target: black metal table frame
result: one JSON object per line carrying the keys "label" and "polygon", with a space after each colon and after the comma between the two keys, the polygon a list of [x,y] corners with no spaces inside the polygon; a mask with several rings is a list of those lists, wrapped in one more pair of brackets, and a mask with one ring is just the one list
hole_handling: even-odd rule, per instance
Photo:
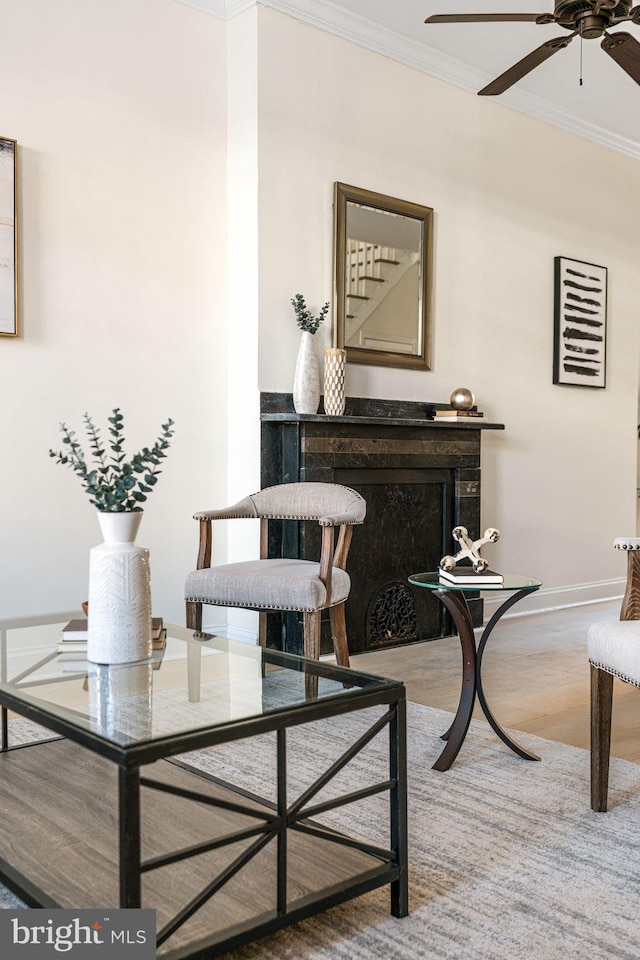
{"label": "black metal table frame", "polygon": [[[342,681],[349,692],[228,724],[187,732],[124,748],[47,711],[37,699],[0,689],[1,753],[33,747],[35,743],[9,746],[7,717],[9,709],[113,762],[118,766],[119,907],[141,908],[141,877],[147,871],[255,836],[255,840],[157,933],[158,947],[273,839],[277,845],[277,885],[275,910],[248,927],[246,923],[195,944],[165,952],[163,960],[178,960],[216,956],[373,889],[389,884],[392,916],[408,916],[407,771],[406,748],[406,695],[402,683],[369,677],[376,682],[354,691],[352,671],[273,651],[264,651],[264,661],[281,667],[299,663],[312,686],[320,676]],[[269,801],[175,759],[170,761],[235,792],[239,798],[237,804],[141,776],[142,766],[187,752],[275,731],[277,739],[277,803]],[[253,817],[258,823],[241,831],[145,861],[141,859],[140,787],[158,790]],[[287,804],[286,728],[381,705],[389,707],[384,714],[292,803]],[[380,862],[356,881],[347,881],[304,898],[290,907],[287,896],[287,831],[296,830],[368,853]],[[389,849],[350,837],[311,819],[327,811],[385,792],[389,794]],[[322,803],[310,804],[313,797],[387,725],[389,729],[389,777],[381,782]],[[60,907],[52,898],[0,856],[0,880],[31,907]],[[242,803],[243,797],[260,803],[267,809],[263,812]]]}
{"label": "black metal table frame", "polygon": [[462,655],[462,686],[459,704],[452,724],[441,737],[447,744],[432,767],[439,771],[446,771],[452,766],[465,739],[471,720],[476,694],[485,717],[500,739],[521,758],[538,762],[541,758],[518,745],[497,722],[488,705],[483,688],[482,675],[482,661],[487,642],[495,626],[504,613],[523,597],[532,593],[532,589],[522,589],[510,595],[493,614],[483,631],[477,649],[471,612],[464,593],[446,588],[432,590],[451,614],[460,639]]}

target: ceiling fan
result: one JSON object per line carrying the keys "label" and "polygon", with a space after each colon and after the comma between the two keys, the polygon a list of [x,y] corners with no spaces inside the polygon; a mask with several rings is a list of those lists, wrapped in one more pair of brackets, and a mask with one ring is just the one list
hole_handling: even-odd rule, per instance
{"label": "ceiling fan", "polygon": [[538,24],[556,24],[570,31],[569,35],[550,39],[508,69],[479,92],[480,96],[493,96],[501,94],[558,51],[565,48],[576,35],[584,39],[593,39],[604,36],[600,46],[636,83],[640,84],[640,43],[628,32],[607,33],[608,29],[628,20],[640,26],[640,6],[632,7],[633,0],[556,0],[554,12],[541,14],[532,13],[458,14],[435,15],[427,18],[424,23],[487,22],[534,22]]}

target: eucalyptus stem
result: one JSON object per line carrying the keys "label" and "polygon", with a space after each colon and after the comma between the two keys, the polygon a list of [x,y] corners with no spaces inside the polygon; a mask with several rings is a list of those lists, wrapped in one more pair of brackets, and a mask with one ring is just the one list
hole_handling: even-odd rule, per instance
{"label": "eucalyptus stem", "polygon": [[[126,461],[124,425],[124,418],[119,408],[114,408],[108,420],[110,439],[105,445],[102,440],[101,433],[87,413],[82,417],[89,442],[93,464],[90,466],[74,431],[70,430],[64,422],[59,425],[64,449],[57,451],[49,449],[49,456],[55,458],[55,462],[69,467],[79,478],[93,505],[102,512],[142,511],[142,505],[157,482],[160,462],[165,458],[173,432],[174,421],[170,418],[162,425],[160,434],[151,448],[145,447]],[[110,452],[107,460],[106,451],[108,446]]]}
{"label": "eucalyptus stem", "polygon": [[296,321],[298,325],[303,331],[315,334],[325,318],[329,308],[329,302],[325,303],[317,317],[314,317],[311,312],[307,307],[304,297],[300,294],[296,294],[291,300],[296,316]]}

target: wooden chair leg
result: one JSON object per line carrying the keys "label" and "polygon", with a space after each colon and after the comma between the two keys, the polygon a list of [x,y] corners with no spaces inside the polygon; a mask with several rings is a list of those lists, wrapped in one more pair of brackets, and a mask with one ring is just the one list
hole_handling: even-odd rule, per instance
{"label": "wooden chair leg", "polygon": [[186,601],[186,624],[187,628],[198,632],[202,632],[202,603]]}
{"label": "wooden chair leg", "polygon": [[350,666],[346,629],[345,608],[344,602],[330,608],[330,617],[333,647],[338,665],[346,667]]}
{"label": "wooden chair leg", "polygon": [[303,617],[304,641],[304,656],[310,659],[318,660],[320,653],[320,628],[321,614],[319,610],[314,612],[304,612]]}
{"label": "wooden chair leg", "polygon": [[596,812],[606,812],[607,808],[612,706],[613,688],[613,676],[605,671],[591,665],[591,809]]}
{"label": "wooden chair leg", "polygon": [[259,613],[259,619],[258,640],[260,647],[265,648],[267,644],[267,613],[263,611]]}
{"label": "wooden chair leg", "polygon": [[[309,659],[318,660],[320,653],[320,632],[321,614],[319,610],[316,612],[304,612],[303,617],[304,641],[304,656]],[[318,676],[309,672],[305,668],[305,696],[309,699],[316,699],[318,694]]]}

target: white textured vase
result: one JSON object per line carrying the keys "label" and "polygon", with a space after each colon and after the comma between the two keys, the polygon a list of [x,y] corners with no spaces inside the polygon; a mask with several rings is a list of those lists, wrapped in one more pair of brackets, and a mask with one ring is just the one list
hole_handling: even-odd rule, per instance
{"label": "white textured vase", "polygon": [[320,403],[320,381],[318,361],[315,349],[314,335],[303,330],[297,358],[293,386],[293,402],[295,411],[300,414],[316,414]]}
{"label": "white textured vase", "polygon": [[138,739],[142,739],[151,735],[152,727],[152,684],[153,670],[150,661],[127,666],[95,664],[88,670],[89,707],[92,720],[92,729],[99,734],[112,737],[126,731]]}
{"label": "white textured vase", "polygon": [[345,384],[346,362],[346,351],[341,348],[327,348],[325,352],[324,367],[324,406],[325,414],[332,416],[340,416],[344,413],[345,405]]}
{"label": "white textured vase", "polygon": [[142,517],[142,511],[130,512],[99,512],[98,518],[105,542],[90,550],[87,658],[90,662],[103,664],[129,663],[146,659],[152,655],[151,598],[149,550],[133,543]]}

